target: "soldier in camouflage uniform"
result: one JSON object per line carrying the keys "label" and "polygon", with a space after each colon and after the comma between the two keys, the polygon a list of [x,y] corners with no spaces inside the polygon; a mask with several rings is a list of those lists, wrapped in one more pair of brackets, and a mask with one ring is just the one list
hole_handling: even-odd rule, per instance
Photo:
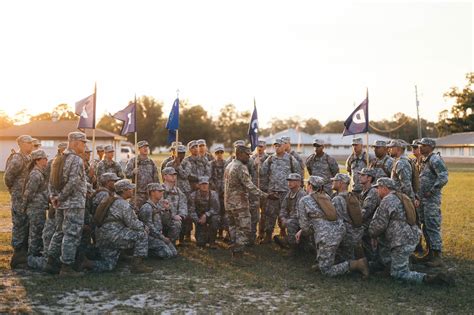
{"label": "soldier in camouflage uniform", "polygon": [[310,176],[308,181],[307,190],[308,195],[301,199],[298,206],[300,212],[299,223],[301,228],[296,235],[296,241],[300,243],[302,236],[308,236],[314,232],[314,238],[317,250],[317,258],[319,269],[323,275],[333,277],[347,273],[351,271],[360,271],[366,278],[368,275],[367,259],[363,258],[356,260],[345,261],[335,264],[336,253],[337,249],[345,234],[345,226],[342,219],[337,218],[334,212],[334,218],[329,218],[315,199],[316,197],[315,193],[321,194],[330,200],[323,190],[326,182],[322,177],[316,176]]}
{"label": "soldier in camouflage uniform", "polygon": [[219,215],[220,211],[219,197],[216,191],[209,189],[209,178],[204,176],[199,178],[199,189],[191,194],[189,200],[189,213],[195,225],[195,238],[198,247],[205,247],[208,242],[209,248],[216,249],[217,247],[215,243],[217,231],[220,224],[220,219]]}
{"label": "soldier in camouflage uniform", "polygon": [[404,146],[402,142],[398,140],[393,140],[387,145],[390,149],[390,154],[394,159],[391,177],[394,181],[396,185],[398,190],[410,197],[415,202],[415,194],[412,185],[412,168],[410,162],[407,157],[404,153]]}
{"label": "soldier in camouflage uniform", "polygon": [[[137,186],[136,193],[136,200],[133,200],[133,204],[136,210],[139,210],[143,204],[148,199],[147,188],[147,184],[152,183],[159,182],[159,178],[158,171],[157,167],[155,163],[149,156],[149,144],[146,140],[142,140],[137,143],[139,153],[138,157],[134,157],[129,160],[126,165],[125,174],[127,178],[132,180]],[[138,182],[135,183],[135,177],[137,177]],[[136,167],[135,168],[136,159],[138,158]]]}
{"label": "soldier in camouflage uniform", "polygon": [[175,142],[177,141],[171,143],[170,150],[171,155],[164,160],[163,161],[160,167],[161,172],[166,166],[167,166],[170,161],[173,161],[176,155],[176,150],[178,146],[179,146],[183,144],[180,142]]}
{"label": "soldier in camouflage uniform", "polygon": [[440,155],[433,152],[436,146],[435,140],[428,138],[423,138],[420,142],[420,150],[423,156],[422,169],[420,175],[420,191],[417,197],[419,201],[418,213],[420,221],[422,225],[423,233],[428,245],[428,254],[420,260],[430,267],[438,267],[444,265],[441,254],[442,250],[441,224],[442,220],[441,211],[441,191],[448,181],[448,170],[443,160]]}
{"label": "soldier in camouflage uniform", "polygon": [[176,170],[171,167],[166,167],[161,171],[164,179],[164,199],[168,201],[170,205],[169,209],[164,209],[161,215],[161,219],[163,226],[163,234],[171,240],[174,244],[180,236],[182,227],[182,222],[188,215],[187,198],[185,194],[176,186],[177,176]]}
{"label": "soldier in camouflage uniform", "polygon": [[[52,204],[56,209],[56,229],[49,246],[48,253],[48,262],[47,271],[55,273],[55,262],[60,258],[62,263],[61,270],[61,275],[74,275],[75,273],[71,265],[75,262],[76,252],[80,242],[84,221],[87,187],[83,161],[80,156],[84,151],[87,140],[85,134],[81,132],[71,132],[68,136],[69,143],[68,148],[64,153],[64,166],[59,171],[59,177],[60,181],[59,186],[54,184],[54,178],[51,178],[52,184],[51,186]],[[51,177],[55,171],[53,168]]]}
{"label": "soldier in camouflage uniform", "polygon": [[188,177],[190,176],[191,172],[191,165],[189,161],[185,159],[185,155],[187,150],[184,145],[179,145],[176,149],[177,155],[174,159],[168,162],[167,167],[171,167],[175,169],[177,173],[177,185],[180,190],[188,197],[192,190],[189,181]]}
{"label": "soldier in camouflage uniform", "polygon": [[41,141],[39,139],[35,138],[33,138],[33,150],[37,150],[41,148]]}
{"label": "soldier in camouflage uniform", "polygon": [[[353,152],[346,161],[346,169],[348,173],[351,177],[352,188],[352,192],[357,193],[355,194],[360,194],[362,190],[362,187],[359,182],[359,176],[357,172],[358,171],[365,167],[368,167],[367,160],[367,152],[363,151],[363,143],[362,138],[352,138],[352,144]],[[373,159],[369,154],[369,165]]]}
{"label": "soldier in camouflage uniform", "polygon": [[[266,141],[262,140],[258,140],[258,145],[255,153],[251,157],[252,162],[255,166],[256,179],[256,184],[258,188],[265,192],[269,191],[268,190],[268,179],[261,170],[264,161],[268,158],[269,154],[265,153],[266,145]],[[266,198],[260,198],[259,209],[260,207],[260,217],[258,225],[258,239],[263,240],[265,232],[265,218]]]}
{"label": "soldier in camouflage uniform", "polygon": [[197,140],[199,155],[206,158],[209,161],[207,162],[211,162],[214,160],[214,156],[210,153],[209,154],[207,144],[205,139],[201,139]]}
{"label": "soldier in camouflage uniform", "polygon": [[91,198],[92,200],[91,213],[92,217],[95,213],[95,210],[102,201],[109,197],[113,196],[115,192],[115,184],[120,178],[114,173],[103,173],[99,179],[100,186],[93,194]]}
{"label": "soldier in camouflage uniform", "polygon": [[191,155],[185,158],[184,160],[190,163],[191,167],[191,173],[188,178],[192,190],[198,189],[197,185],[199,177],[204,176],[210,176],[210,164],[207,158],[200,156],[197,141],[193,140],[188,143],[188,148],[191,154]]}
{"label": "soldier in camouflage uniform", "polygon": [[219,197],[219,201],[220,209],[219,213],[220,221],[220,236],[223,237],[223,231],[227,231],[226,241],[230,241],[229,223],[229,219],[225,212],[224,201],[224,174],[225,168],[224,166],[225,162],[223,158],[224,152],[224,146],[219,145],[214,148],[215,159],[211,163],[211,167],[210,188],[215,191],[216,191]]}
{"label": "soldier in camouflage uniform", "polygon": [[[410,158],[412,164],[416,169],[418,174],[421,174],[421,170],[423,157],[420,151],[420,147],[419,143],[420,139],[414,139],[411,145],[412,153],[412,155],[414,155],[409,157],[409,160]],[[423,256],[424,254],[422,237],[420,241],[415,250],[415,251],[419,256]],[[418,204],[418,196],[416,196],[416,198],[415,203],[416,201],[418,206],[417,209],[417,223],[420,228],[422,228],[422,226],[420,220],[420,209]],[[422,236],[424,236],[427,247],[429,250],[429,245],[428,245],[424,231]],[[415,260],[419,258],[414,256]],[[417,195],[416,192],[415,195]]]}
{"label": "soldier in camouflage uniform", "polygon": [[163,199],[164,187],[162,184],[156,183],[151,183],[147,185],[149,199],[144,203],[139,212],[139,218],[148,228],[148,255],[151,257],[156,257],[164,259],[172,258],[178,255],[177,251],[170,239],[163,235],[163,228],[161,220],[161,213],[167,208],[169,208],[169,203]]}
{"label": "soldier in camouflage uniform", "polygon": [[288,136],[284,136],[280,138],[283,142],[285,147],[285,151],[294,157],[298,162],[300,167],[300,171],[299,173],[303,179],[304,177],[305,163],[300,155],[300,154],[293,150],[292,151],[291,142],[291,138]]}
{"label": "soldier in camouflage uniform", "polygon": [[320,139],[314,139],[313,144],[315,152],[308,157],[306,161],[306,167],[310,176],[319,176],[323,178],[327,181],[324,188],[325,191],[330,197],[333,193],[330,178],[334,177],[339,171],[339,167],[337,161],[324,152],[324,141]]}
{"label": "soldier in camouflage uniform", "polygon": [[281,202],[287,193],[288,191],[287,178],[290,173],[301,173],[300,165],[294,157],[286,152],[285,151],[285,145],[281,139],[277,139],[274,141],[275,153],[266,159],[262,166],[262,172],[268,179],[269,186],[268,188],[269,192],[275,193],[279,196],[278,200],[268,200],[266,209],[265,210],[265,237],[262,243],[267,243],[271,242],[273,232],[276,220],[281,210]]}
{"label": "soldier in camouflage uniform", "polygon": [[48,163],[46,168],[45,173],[47,177],[47,182],[49,182],[49,178],[51,171],[51,167],[52,163],[57,156],[61,156],[65,150],[67,148],[68,144],[67,142],[62,142],[58,144],[57,148],[57,152],[55,157],[51,159],[48,160]]}
{"label": "soldier in camouflage uniform", "polygon": [[87,182],[93,185],[95,185],[96,181],[96,179],[94,167],[90,162],[92,150],[86,145],[84,153],[80,156],[83,158],[84,166]]}
{"label": "soldier in camouflage uniform", "polygon": [[16,139],[20,149],[18,153],[14,153],[8,158],[4,176],[4,181],[11,197],[11,211],[13,227],[12,230],[12,245],[14,252],[10,264],[12,269],[16,267],[20,264],[26,263],[27,256],[28,238],[28,218],[26,213],[21,208],[24,183],[28,175],[28,166],[31,160],[30,154],[31,154],[33,147],[33,138],[28,135],[22,135]]}
{"label": "soldier in camouflage uniform", "polygon": [[[248,162],[250,154],[250,149],[245,146],[238,146],[236,149],[236,158],[226,167],[224,177],[224,200],[226,212],[229,216],[231,233],[234,243],[232,248],[233,258],[236,264],[243,264],[242,259],[245,246],[249,244],[249,240],[251,232],[251,218],[249,208],[249,192],[254,190],[259,196],[268,197],[267,193],[263,192],[254,185],[252,181],[246,165]],[[277,198],[273,193],[270,197]]]}
{"label": "soldier in camouflage uniform", "polygon": [[86,267],[96,272],[109,271],[113,270],[116,266],[122,249],[133,249],[133,258],[131,268],[131,273],[148,273],[153,271],[153,269],[144,265],[143,260],[148,254],[148,229],[137,217],[135,212],[127,200],[133,196],[133,190],[136,186],[128,180],[124,179],[115,183],[116,200],[110,206],[102,224],[96,231],[97,245],[100,251],[102,259],[90,263]]}
{"label": "soldier in camouflage uniform", "polygon": [[374,169],[376,172],[376,179],[383,177],[390,177],[392,172],[393,164],[393,158],[387,154],[387,145],[386,141],[380,140],[376,140],[373,145],[374,150],[375,158],[370,164],[370,168]]}
{"label": "soldier in camouflage uniform", "polygon": [[[243,140],[237,140],[233,142],[233,151],[232,151],[230,156],[226,159],[225,163],[225,167],[226,167],[235,159],[236,155],[235,151],[238,146],[245,146],[245,141]],[[250,173],[250,170],[249,171]]]}
{"label": "soldier in camouflage uniform", "polygon": [[32,152],[31,157],[32,160],[30,166],[28,167],[30,171],[26,180],[21,208],[22,213],[23,212],[27,214],[29,227],[28,240],[28,255],[33,257],[40,256],[43,246],[42,237],[42,233],[46,217],[46,211],[49,205],[49,192],[45,172],[48,160],[46,154],[43,150],[39,149]]}
{"label": "soldier in camouflage uniform", "polygon": [[361,241],[363,234],[363,226],[355,226],[355,225],[349,213],[347,200],[348,196],[348,187],[350,183],[350,177],[346,174],[338,173],[335,177],[331,178],[332,184],[332,189],[336,191],[336,195],[332,198],[332,202],[337,212],[338,218],[342,219],[346,228],[346,232],[339,246],[337,253],[343,260],[352,260],[357,256],[361,256],[359,249],[361,249]]}
{"label": "soldier in camouflage uniform", "polygon": [[114,148],[112,145],[108,145],[104,148],[105,152],[104,159],[99,162],[97,168],[97,175],[95,175],[99,178],[103,173],[107,173],[112,172],[116,174],[119,177],[123,179],[125,176],[121,167],[119,163],[113,160],[114,156]]}

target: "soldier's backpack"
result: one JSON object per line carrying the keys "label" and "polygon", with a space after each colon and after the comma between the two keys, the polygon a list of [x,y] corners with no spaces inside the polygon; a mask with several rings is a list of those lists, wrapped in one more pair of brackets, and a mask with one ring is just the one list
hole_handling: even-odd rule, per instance
{"label": "soldier's backpack", "polygon": [[357,228],[361,226],[363,222],[362,213],[360,202],[360,201],[357,195],[351,192],[349,192],[345,197],[347,211],[351,219],[352,223],[353,226]]}
{"label": "soldier's backpack", "polygon": [[311,195],[318,205],[323,211],[325,215],[325,219],[329,221],[336,221],[337,219],[337,213],[335,208],[331,201],[330,197],[325,193],[323,192],[315,192],[311,194]]}
{"label": "soldier's backpack", "polygon": [[[384,172],[387,177],[390,177],[391,175],[390,171],[387,169],[386,164],[388,160],[388,159],[386,156],[383,162],[381,167],[380,167]],[[376,169],[376,160],[373,160],[370,164],[369,168],[374,169]]]}
{"label": "soldier's backpack", "polygon": [[63,175],[63,171],[64,165],[67,155],[65,154],[58,154],[54,159],[51,165],[50,182],[51,186],[57,191],[61,191],[64,186],[62,175]]}
{"label": "soldier's backpack", "polygon": [[[418,167],[416,167],[415,161],[414,161],[410,159],[406,159],[408,160],[411,167],[412,173],[411,184],[412,182],[412,188],[415,194],[419,192],[420,186],[420,181],[419,177],[420,173],[419,172]],[[400,160],[401,159],[398,159],[393,167],[393,171],[395,171]]]}
{"label": "soldier's backpack", "polygon": [[113,204],[113,203],[119,198],[115,196],[111,196],[107,198],[104,198],[98,206],[94,214],[93,221],[96,226],[100,228],[102,226],[110,208]]}
{"label": "soldier's backpack", "polygon": [[[21,172],[22,172],[24,168],[28,167],[27,162],[28,162],[23,155],[18,152],[15,152],[14,149],[12,149],[10,154],[7,159],[5,165],[5,169],[6,171],[10,163],[14,156],[18,154],[22,159],[23,160],[23,164]],[[10,189],[12,188],[14,183],[8,179],[10,177],[4,176],[4,182],[8,189]]]}
{"label": "soldier's backpack", "polygon": [[400,192],[395,192],[395,195],[399,198],[403,205],[405,211],[407,223],[412,226],[416,224],[416,211],[415,206],[413,202],[407,195]]}

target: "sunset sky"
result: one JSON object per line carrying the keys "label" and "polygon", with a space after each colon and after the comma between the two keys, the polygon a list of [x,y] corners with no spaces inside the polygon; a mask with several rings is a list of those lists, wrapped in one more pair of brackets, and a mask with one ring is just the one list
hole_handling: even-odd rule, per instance
{"label": "sunset sky", "polygon": [[382,2],[339,2],[335,4],[318,4],[314,1],[24,1],[0,2],[0,109],[12,115],[24,108],[33,114],[50,110],[59,103],[73,104],[91,93],[95,81],[98,86],[98,114],[120,110],[135,94],[152,96],[164,102],[167,114],[179,87],[181,97],[193,104],[199,104],[215,116],[223,105],[234,103],[239,110],[251,110],[255,96],[261,124],[266,126],[272,117],[300,116],[317,118],[323,123],[347,118],[354,106],[362,101],[368,86],[370,120],[387,119],[398,111],[416,117],[414,84],[418,85],[422,117],[435,122],[441,110],[450,108],[452,100],[445,100],[442,95],[452,86],[464,86],[466,72],[473,71],[473,6],[471,2],[410,1]]}

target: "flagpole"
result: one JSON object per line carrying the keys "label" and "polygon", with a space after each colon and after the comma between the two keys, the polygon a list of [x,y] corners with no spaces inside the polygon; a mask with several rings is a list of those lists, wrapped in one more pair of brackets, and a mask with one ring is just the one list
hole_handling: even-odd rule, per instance
{"label": "flagpole", "polygon": [[[136,93],[135,95],[134,101],[135,105],[135,113],[134,117],[135,123],[135,171],[136,169],[135,176],[135,185],[137,185],[138,185],[138,155],[137,134],[138,127],[137,124],[137,116],[138,106],[136,97]],[[136,208],[137,206],[137,186],[136,187],[134,193],[134,202]]]}
{"label": "flagpole", "polygon": [[[176,145],[179,141],[179,129],[177,129],[176,132],[176,140],[175,138]],[[177,94],[176,98],[178,99],[178,107],[179,105],[179,94],[180,90],[178,89],[176,91],[176,96]],[[177,157],[177,145],[175,151]],[[179,111],[178,112],[178,117],[179,115]],[[177,108],[179,109],[179,107]]]}
{"label": "flagpole", "polygon": [[367,125],[366,140],[367,141],[366,148],[366,152],[367,168],[369,165],[369,127],[369,118],[368,101],[368,86],[366,89],[367,108],[367,118],[366,116],[367,121]]}
{"label": "flagpole", "polygon": [[[257,169],[257,188],[260,189],[260,166],[261,168],[260,162],[260,157],[257,150],[257,154],[256,159],[258,159],[259,161]],[[254,96],[254,111],[256,107],[256,100]],[[258,135],[257,137],[257,148],[258,146]]]}
{"label": "flagpole", "polygon": [[96,116],[96,101],[97,89],[97,85],[95,81],[94,88],[94,95],[93,99],[94,103],[94,110],[93,117],[94,121],[93,122],[92,141],[92,161],[94,161],[95,155],[95,134],[96,120],[95,122]]}

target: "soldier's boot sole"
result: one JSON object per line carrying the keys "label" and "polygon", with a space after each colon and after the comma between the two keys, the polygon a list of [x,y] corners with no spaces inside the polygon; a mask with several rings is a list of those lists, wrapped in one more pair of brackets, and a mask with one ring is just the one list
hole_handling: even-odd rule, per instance
{"label": "soldier's boot sole", "polygon": [[143,257],[133,257],[133,261],[130,270],[130,272],[135,274],[144,273],[152,273],[154,268],[144,265],[144,262]]}

